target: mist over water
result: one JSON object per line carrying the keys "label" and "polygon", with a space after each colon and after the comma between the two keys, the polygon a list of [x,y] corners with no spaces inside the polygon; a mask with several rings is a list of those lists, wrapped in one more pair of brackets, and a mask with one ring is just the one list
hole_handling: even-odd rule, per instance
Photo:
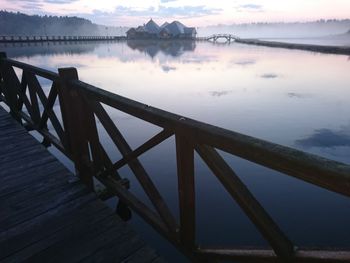
{"label": "mist over water", "polygon": [[[59,67],[76,66],[81,80],[126,97],[163,109],[218,126],[342,162],[350,164],[350,73],[350,60],[347,56],[322,54],[304,51],[252,46],[233,43],[229,45],[187,41],[168,42],[134,41],[119,43],[111,42],[99,43],[43,45],[0,45],[0,49],[6,51],[9,57],[54,71]],[[299,247],[328,246],[350,247],[349,227],[350,215],[350,203],[349,199],[233,156],[220,152],[242,180],[289,237]],[[195,172],[197,211],[197,237],[201,245],[253,246],[262,247],[268,246],[256,229],[196,154]],[[171,138],[144,155],[140,159],[174,213],[178,216],[178,202],[174,138]],[[157,133],[161,129],[118,111],[106,108],[133,149]],[[139,218],[134,213],[131,222],[136,230],[170,262],[182,262],[183,258],[161,239]],[[148,199],[128,168],[123,168],[119,173],[130,179],[132,191],[149,205]],[[103,143],[112,159],[116,161],[120,155],[100,125]],[[40,80],[47,89],[51,84]],[[110,205],[115,205],[117,200],[110,200]]]}
{"label": "mist over water", "polygon": [[226,33],[235,34],[243,38],[315,38],[327,36],[334,36],[344,34],[350,30],[350,19],[345,20],[324,20],[312,22],[277,23],[248,23],[244,24],[222,25],[216,25],[198,28],[198,35],[203,36],[221,33]]}
{"label": "mist over water", "polygon": [[244,24],[222,25],[203,27],[198,28],[198,36],[207,36],[221,33],[228,34],[232,34],[241,38],[256,38],[264,40],[290,43],[323,45],[334,46],[350,46],[350,20],[343,20],[339,21],[335,20],[329,20],[325,21],[320,21],[313,22],[277,23],[256,23]]}
{"label": "mist over water", "polygon": [[[310,44],[335,45],[350,45],[350,19],[337,20],[333,19],[331,20],[321,20],[309,22],[298,22],[280,23],[276,22],[272,23],[266,23],[262,22],[225,25],[224,24],[202,27],[194,25],[189,25],[196,27],[199,37],[206,37],[215,34],[220,34],[222,33],[235,35],[241,38],[259,38],[287,42]],[[0,36],[89,36],[93,35],[98,36],[126,36],[126,32],[131,27],[119,26],[106,26],[93,23],[87,19],[77,17],[59,16],[31,16],[21,13],[15,13],[4,11],[0,11]],[[140,26],[135,24],[134,27]]]}

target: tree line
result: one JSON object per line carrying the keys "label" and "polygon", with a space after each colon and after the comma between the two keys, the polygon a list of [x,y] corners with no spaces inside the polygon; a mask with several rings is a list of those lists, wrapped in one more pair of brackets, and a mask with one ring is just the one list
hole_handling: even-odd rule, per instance
{"label": "tree line", "polygon": [[78,17],[60,16],[49,16],[29,15],[18,12],[17,13],[5,11],[0,11],[0,35],[12,35],[16,36],[33,35],[43,36],[66,35],[72,35],[76,36],[85,35],[100,35],[101,30],[101,26],[93,23],[90,20]]}

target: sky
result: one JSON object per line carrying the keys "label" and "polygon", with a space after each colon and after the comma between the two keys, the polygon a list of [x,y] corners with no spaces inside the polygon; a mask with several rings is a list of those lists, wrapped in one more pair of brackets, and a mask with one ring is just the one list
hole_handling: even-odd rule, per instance
{"label": "sky", "polygon": [[182,21],[190,26],[202,26],[224,24],[259,22],[282,22],[311,21],[321,19],[343,19],[350,18],[350,0],[233,0],[0,0],[0,9],[2,10],[23,12],[27,14],[80,16],[88,19],[95,23],[111,26],[135,26],[143,23],[152,17],[157,23],[162,23],[166,21],[178,20]]}

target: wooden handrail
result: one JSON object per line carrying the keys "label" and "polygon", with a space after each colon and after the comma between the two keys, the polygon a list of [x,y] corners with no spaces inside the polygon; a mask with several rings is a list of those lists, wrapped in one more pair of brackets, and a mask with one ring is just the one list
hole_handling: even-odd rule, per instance
{"label": "wooden handrail", "polygon": [[[125,204],[129,206],[162,235],[192,260],[234,260],[241,262],[350,262],[350,251],[333,252],[326,250],[300,250],[292,243],[217,151],[221,150],[231,154],[346,196],[350,196],[350,165],[333,161],[314,155],[204,123],[146,105],[79,81],[76,68],[59,69],[59,74],[6,58],[6,54],[0,52],[0,98],[8,104],[14,117],[20,122],[25,122],[26,127],[37,130],[47,142],[54,145],[74,162],[78,174],[89,187],[93,188],[93,176],[101,182]],[[271,246],[272,250],[199,248],[196,239],[194,157],[196,151],[199,155]],[[180,216],[178,222],[138,158],[145,153],[171,136],[175,136]],[[107,105],[162,128],[161,132],[154,136],[133,151],[103,106]],[[125,165],[129,166],[153,205],[150,209],[143,201],[136,198],[128,189],[117,171]],[[100,140],[96,123],[97,119],[123,156],[113,164]],[[47,96],[43,90],[36,76],[52,80],[52,85]],[[53,108],[57,98],[60,104],[61,123]],[[22,80],[18,79],[13,67],[22,69]],[[47,124],[50,119],[56,135],[50,131]],[[27,113],[21,108],[27,108]]]}
{"label": "wooden handrail", "polygon": [[162,110],[150,106],[121,96],[80,81],[73,81],[72,84],[78,89],[89,97],[117,109],[163,128],[175,131],[181,131],[192,137],[198,143],[205,144],[232,154],[267,167],[287,174],[319,186],[350,197],[350,165],[331,160],[318,156],[249,136],[215,126],[201,122]]}
{"label": "wooden handrail", "polygon": [[59,75],[58,74],[48,70],[37,67],[21,62],[7,58],[3,59],[2,58],[2,62],[21,69],[32,73],[38,76],[54,81],[59,79]]}

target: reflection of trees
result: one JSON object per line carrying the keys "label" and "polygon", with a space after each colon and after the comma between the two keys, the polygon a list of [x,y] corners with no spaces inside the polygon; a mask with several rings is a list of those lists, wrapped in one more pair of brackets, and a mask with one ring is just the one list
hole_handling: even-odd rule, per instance
{"label": "reflection of trees", "polygon": [[7,56],[13,58],[27,56],[25,57],[30,57],[36,55],[66,54],[81,54],[91,52],[101,44],[105,44],[102,41],[98,43],[94,42],[84,42],[78,41],[76,42],[51,42],[29,43],[20,43],[0,44],[0,49],[5,51],[7,54]]}
{"label": "reflection of trees", "polygon": [[134,50],[138,50],[147,54],[151,57],[155,57],[158,53],[160,51],[167,55],[170,55],[176,57],[181,55],[187,51],[194,51],[196,47],[195,41],[189,40],[127,40],[127,44],[130,48]]}

